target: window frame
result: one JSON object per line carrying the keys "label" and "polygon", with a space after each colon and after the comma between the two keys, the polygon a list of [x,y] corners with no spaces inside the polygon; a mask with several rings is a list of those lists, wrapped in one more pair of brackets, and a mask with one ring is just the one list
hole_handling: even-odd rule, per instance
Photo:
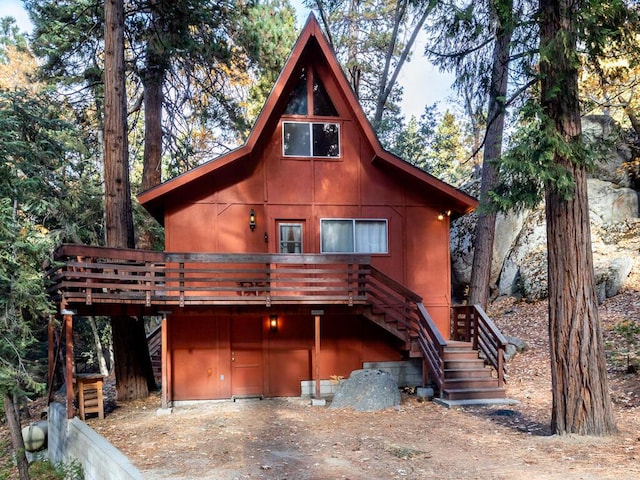
{"label": "window frame", "polygon": [[[335,121],[323,121],[301,120],[285,120],[283,119],[281,123],[282,157],[287,158],[309,158],[332,159],[340,159],[342,155],[341,126],[341,122]],[[335,125],[337,129],[337,141],[338,153],[334,156],[322,156],[314,155],[313,149],[314,147],[314,143],[313,126],[316,125]],[[299,154],[287,154],[285,151],[285,124],[303,124],[308,126],[309,136],[309,155]]]}
{"label": "window frame", "polygon": [[[286,221],[278,221],[277,225],[278,233],[278,253],[283,254],[283,253],[295,255],[304,253],[304,222]],[[283,245],[282,234],[282,226],[287,227],[300,227],[300,242],[299,240],[300,247],[300,253],[290,253],[281,251]],[[293,244],[299,243],[294,240]],[[290,243],[289,241],[285,241],[286,244]]]}
{"label": "window frame", "polygon": [[[320,254],[336,254],[340,255],[357,254],[384,255],[389,255],[389,220],[385,218],[361,218],[331,217],[324,217],[320,219]],[[327,252],[323,251],[323,223],[326,221],[351,221],[353,238],[352,246],[353,250],[344,252]],[[374,252],[360,252],[356,251],[357,241],[358,243],[356,224],[359,222],[363,223],[372,222],[383,222],[385,226],[386,244],[386,251]]]}

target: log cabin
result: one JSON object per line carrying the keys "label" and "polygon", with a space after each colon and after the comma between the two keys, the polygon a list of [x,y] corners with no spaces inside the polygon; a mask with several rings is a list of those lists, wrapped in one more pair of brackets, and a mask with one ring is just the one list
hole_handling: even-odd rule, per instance
{"label": "log cabin", "polygon": [[63,245],[57,251],[58,266],[49,273],[54,283],[50,290],[64,306],[66,314],[92,315],[126,311],[127,315],[161,315],[161,382],[164,407],[181,401],[302,395],[306,391],[319,399],[327,382],[368,366],[415,364],[420,372],[417,386],[432,385],[442,399],[504,398],[504,339],[479,306],[451,306],[450,220],[474,210],[477,200],[385,150],[379,142],[316,19],[311,14],[244,145],[139,195],[139,201],[165,229],[164,252]]}

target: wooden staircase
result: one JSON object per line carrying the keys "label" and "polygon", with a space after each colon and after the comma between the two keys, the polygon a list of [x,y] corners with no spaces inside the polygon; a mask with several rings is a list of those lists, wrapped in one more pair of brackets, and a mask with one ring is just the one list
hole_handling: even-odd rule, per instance
{"label": "wooden staircase", "polygon": [[448,400],[473,400],[506,398],[506,389],[501,386],[499,380],[491,368],[486,366],[484,361],[479,356],[478,350],[474,349],[472,342],[462,342],[450,341],[444,349],[444,379],[441,389],[441,398]]}
{"label": "wooden staircase", "polygon": [[147,335],[147,341],[154,377],[157,385],[160,385],[162,380],[162,371],[161,373],[162,365],[161,359],[162,351],[162,347],[161,343],[162,339],[160,325]]}
{"label": "wooden staircase", "polygon": [[371,307],[363,312],[367,318],[405,342],[409,356],[423,358],[423,368],[436,389],[441,399],[454,401],[467,400],[494,400],[506,398],[504,353],[507,343],[503,336],[479,305],[451,307],[451,340],[445,340],[438,330],[418,295],[371,267],[368,298]]}

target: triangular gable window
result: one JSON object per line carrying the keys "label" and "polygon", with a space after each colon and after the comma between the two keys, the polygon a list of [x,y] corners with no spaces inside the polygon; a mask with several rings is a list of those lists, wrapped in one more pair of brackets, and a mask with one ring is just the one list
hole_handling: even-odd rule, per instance
{"label": "triangular gable window", "polygon": [[[307,68],[302,68],[298,81],[290,94],[288,103],[285,109],[285,114],[290,115],[303,115],[307,116],[312,114],[315,116],[338,116],[337,111],[323,85],[315,77],[313,70],[309,69],[310,75],[307,75]],[[310,99],[309,92],[309,83],[311,83],[311,90],[312,94]],[[311,103],[311,108],[308,107]]]}
{"label": "triangular gable window", "polygon": [[[303,121],[297,119],[282,121],[282,135],[283,157],[305,157],[336,158],[340,157],[340,127],[338,122],[330,122],[320,119],[313,121]],[[285,115],[296,115],[310,117],[338,117],[338,113],[327,92],[323,85],[316,79],[312,68],[301,68],[298,80],[291,93],[285,111]]]}
{"label": "triangular gable window", "polygon": [[313,83],[313,114],[319,116],[339,116],[323,85],[317,81],[314,76]]}
{"label": "triangular gable window", "polygon": [[298,82],[292,91],[287,105],[285,110],[285,114],[292,115],[308,115],[307,78],[306,69],[303,67]]}

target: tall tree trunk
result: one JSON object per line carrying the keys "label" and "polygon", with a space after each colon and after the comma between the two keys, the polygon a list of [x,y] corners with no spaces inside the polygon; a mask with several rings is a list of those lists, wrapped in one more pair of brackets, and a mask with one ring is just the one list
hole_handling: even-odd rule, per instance
{"label": "tall tree trunk", "polygon": [[[128,142],[127,133],[124,46],[124,15],[123,0],[105,0],[105,153],[105,198],[107,246],[119,248],[135,248],[128,163]],[[149,375],[153,376],[152,368],[146,366],[150,363],[144,329],[135,328],[135,322],[125,318],[112,318],[113,337],[115,356],[116,388],[118,400],[129,400],[143,398],[149,395],[148,382]],[[139,352],[140,358],[131,359],[129,349]],[[146,351],[147,363],[142,359]]]}
{"label": "tall tree trunk", "polygon": [[104,136],[105,148],[105,202],[106,224],[106,242],[108,246],[119,248],[134,248],[132,209],[129,177],[126,105],[124,48],[124,17],[123,0],[105,0],[105,132]]}
{"label": "tall tree trunk", "polygon": [[[609,393],[606,366],[594,284],[587,188],[585,167],[579,158],[569,158],[562,149],[554,154],[554,163],[572,173],[575,183],[575,191],[571,200],[559,194],[552,184],[548,184],[545,192],[548,253],[549,318],[553,404],[552,409],[552,429],[556,434],[606,435],[616,431]],[[578,145],[582,140],[577,84],[576,19],[581,2],[573,0],[540,0],[540,51],[545,53],[540,62],[541,86],[541,105],[551,124],[566,142]]]}
{"label": "tall tree trunk", "polygon": [[162,90],[162,79],[157,75],[145,75],[143,80],[144,88],[144,102],[145,132],[144,136],[145,142],[143,156],[143,169],[141,189],[145,191],[161,183],[162,132],[162,105],[163,101]]}
{"label": "tall tree trunk", "polygon": [[146,45],[146,63],[142,78],[144,93],[144,128],[145,126],[143,160],[142,191],[147,190],[161,183],[162,132],[163,85],[166,66],[166,54],[161,40],[158,36],[164,29],[161,15],[154,10],[152,16],[151,36]]}
{"label": "tall tree trunk", "polygon": [[[136,340],[141,336],[146,338],[143,318],[114,317],[112,320],[114,352],[116,358],[117,396],[118,400],[126,400],[138,398],[138,392],[155,390],[156,386],[148,348],[140,348]],[[151,372],[151,374],[140,374],[139,371]]]}
{"label": "tall tree trunk", "polygon": [[402,68],[428,15],[431,11],[435,3],[431,4],[428,1],[423,7],[424,9],[417,21],[412,27],[412,32],[404,47],[402,52],[396,63],[390,76],[389,75],[392,60],[398,39],[399,29],[401,24],[408,14],[406,13],[410,3],[406,0],[398,0],[397,2],[393,30],[385,58],[385,64],[381,77],[377,94],[375,111],[372,125],[375,131],[378,131],[381,125],[384,109]]}
{"label": "tall tree trunk", "polygon": [[10,433],[14,452],[18,469],[20,480],[29,480],[28,465],[28,461],[26,457],[24,441],[22,435],[19,417],[11,395],[7,392],[3,390],[2,395],[6,419],[9,425]]}
{"label": "tall tree trunk", "polygon": [[348,49],[347,68],[349,75],[349,80],[357,99],[360,99],[360,88],[361,74],[362,70],[358,58],[358,48],[359,38],[357,25],[359,13],[359,8],[360,0],[350,0],[350,4],[348,18],[348,31],[350,41]]}
{"label": "tall tree trunk", "polygon": [[484,145],[482,173],[480,196],[480,207],[477,216],[469,301],[470,305],[479,304],[486,309],[490,293],[490,280],[493,257],[493,247],[495,232],[496,214],[488,194],[495,186],[497,182],[497,171],[494,162],[500,158],[502,146],[505,115],[505,101],[507,93],[511,36],[513,28],[511,16],[512,10],[512,0],[505,0],[501,6],[497,9],[495,0],[492,2],[493,21],[496,26],[496,37],[494,45],[491,84],[489,95],[488,122]]}

